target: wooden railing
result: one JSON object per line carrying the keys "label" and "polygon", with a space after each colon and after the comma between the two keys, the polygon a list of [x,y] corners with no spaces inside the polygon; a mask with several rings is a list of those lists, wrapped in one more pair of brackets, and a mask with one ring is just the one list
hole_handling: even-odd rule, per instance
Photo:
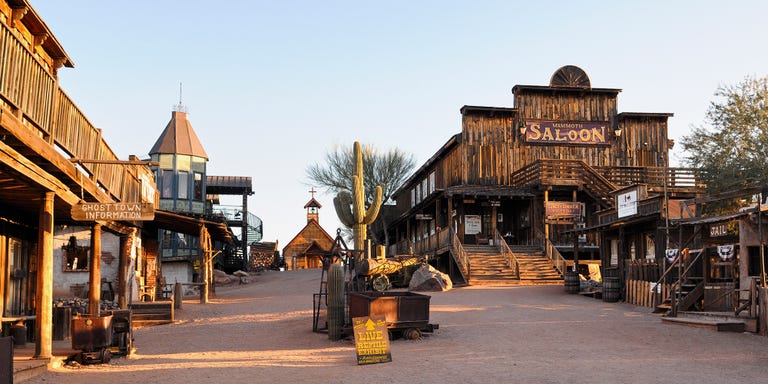
{"label": "wooden railing", "polygon": [[538,238],[542,243],[541,245],[544,249],[547,257],[562,276],[564,276],[567,269],[567,262],[557,249],[555,245],[539,230],[537,228]]}
{"label": "wooden railing", "polygon": [[513,269],[518,280],[520,280],[519,262],[517,258],[511,250],[508,245],[504,239],[497,230],[494,236],[494,244],[498,244],[499,252],[506,258],[508,267]]}
{"label": "wooden railing", "polygon": [[597,169],[609,180],[613,183],[623,186],[640,183],[647,184],[651,186],[663,186],[666,181],[667,188],[686,188],[697,187],[700,185],[701,177],[700,171],[692,168],[667,168],[665,172],[664,167],[602,167]]}
{"label": "wooden railing", "polygon": [[635,184],[647,184],[652,188],[661,188],[666,185],[668,189],[672,190],[697,188],[701,186],[701,171],[691,168],[638,167],[593,167],[580,160],[541,159],[529,164],[513,173],[511,177],[511,185],[518,188],[522,188],[545,184],[586,185],[591,189],[603,195],[619,187]]}
{"label": "wooden railing", "polygon": [[[5,23],[0,23],[0,103],[14,111],[18,111],[22,123],[31,130],[31,134],[39,136],[71,157],[81,159],[115,161],[119,160],[115,154],[103,139],[100,130],[94,127],[74,103],[57,85],[56,80],[46,68],[36,59],[34,54],[16,36]],[[119,201],[140,201],[142,176],[153,178],[145,166],[89,163],[81,163],[80,167],[89,174],[89,178],[100,188],[104,189],[110,196]]]}
{"label": "wooden railing", "polygon": [[451,228],[450,232],[452,240],[451,242],[452,248],[452,253],[458,265],[465,282],[469,283],[471,268],[469,258],[460,241],[458,237],[455,232]]}

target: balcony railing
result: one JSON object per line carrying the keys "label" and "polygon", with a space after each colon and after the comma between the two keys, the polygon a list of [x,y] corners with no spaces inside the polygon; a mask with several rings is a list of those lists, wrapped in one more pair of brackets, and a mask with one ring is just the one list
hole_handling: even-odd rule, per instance
{"label": "balcony railing", "polygon": [[0,104],[16,112],[24,126],[30,130],[29,135],[41,137],[53,147],[58,148],[73,158],[95,160],[97,162],[82,162],[80,167],[87,175],[90,180],[114,199],[120,201],[141,201],[142,180],[153,180],[153,176],[145,166],[116,164],[108,164],[104,162],[119,162],[118,158],[101,136],[101,131],[93,126],[82,112],[57,84],[56,78],[38,61],[35,56],[4,22],[0,24]]}
{"label": "balcony railing", "polygon": [[660,189],[665,185],[671,191],[695,189],[701,187],[701,175],[699,170],[687,168],[641,167],[592,167],[579,160],[565,160],[543,159],[534,162],[516,171],[512,176],[512,184],[517,187],[522,188],[538,185],[585,185],[604,196],[616,188],[636,184],[647,184],[653,189]]}

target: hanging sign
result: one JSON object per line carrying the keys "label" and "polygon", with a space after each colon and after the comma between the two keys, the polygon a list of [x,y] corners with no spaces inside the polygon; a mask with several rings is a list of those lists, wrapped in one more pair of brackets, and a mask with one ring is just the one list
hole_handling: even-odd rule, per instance
{"label": "hanging sign", "polygon": [[380,316],[370,317],[366,316],[353,318],[353,329],[356,348],[358,365],[381,363],[392,361],[389,339],[389,334],[384,316]]}
{"label": "hanging sign", "polygon": [[73,220],[82,221],[150,221],[154,220],[154,206],[150,203],[89,203],[83,202],[73,206],[71,210],[71,215]]}
{"label": "hanging sign", "polygon": [[618,218],[630,216],[637,214],[638,192],[637,190],[633,190],[626,193],[621,194],[617,195],[616,199],[617,213]]}
{"label": "hanging sign", "polygon": [[545,201],[545,211],[547,218],[579,217],[583,216],[584,204],[580,202],[556,201]]}

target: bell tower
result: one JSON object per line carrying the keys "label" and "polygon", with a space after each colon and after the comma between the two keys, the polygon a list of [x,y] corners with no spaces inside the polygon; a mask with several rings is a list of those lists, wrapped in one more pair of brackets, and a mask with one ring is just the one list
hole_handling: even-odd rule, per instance
{"label": "bell tower", "polygon": [[307,209],[307,223],[314,221],[319,224],[319,210],[322,206],[314,197],[315,190],[312,187],[309,192],[311,195],[311,199],[305,204],[304,208]]}

